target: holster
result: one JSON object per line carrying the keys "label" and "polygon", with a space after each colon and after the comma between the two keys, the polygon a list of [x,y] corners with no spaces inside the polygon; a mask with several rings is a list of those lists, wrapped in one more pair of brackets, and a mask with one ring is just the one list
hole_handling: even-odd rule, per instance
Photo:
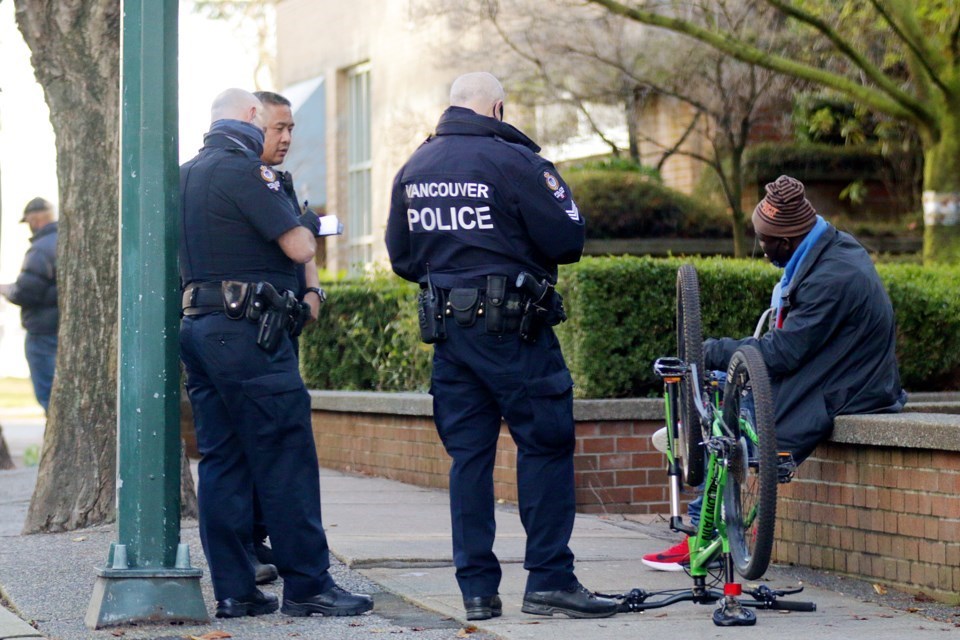
{"label": "holster", "polygon": [[429,285],[418,293],[418,321],[420,329],[421,340],[427,344],[432,344],[446,339],[445,320],[443,309],[443,299],[440,291]]}
{"label": "holster", "polygon": [[535,342],[542,326],[556,326],[567,319],[561,295],[554,290],[551,286],[546,296],[537,304],[528,299],[524,302],[519,332],[521,339],[530,342]]}
{"label": "holster", "polygon": [[487,276],[487,285],[484,309],[486,332],[490,334],[500,334],[517,332],[521,321],[522,311],[521,298],[520,294],[506,291],[507,277],[500,275]]}

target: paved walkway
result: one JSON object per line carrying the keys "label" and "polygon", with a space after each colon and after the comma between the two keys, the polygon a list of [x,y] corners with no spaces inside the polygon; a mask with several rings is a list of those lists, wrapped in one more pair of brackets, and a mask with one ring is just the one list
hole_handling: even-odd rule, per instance
{"label": "paved walkway", "polygon": [[[456,638],[466,624],[452,568],[447,494],[383,479],[323,471],[321,475],[325,524],[332,549],[340,560],[333,571],[343,586],[373,593],[378,604],[374,615],[341,619],[293,619],[280,615],[215,622],[206,627],[137,627],[91,632],[81,625],[92,588],[95,565],[102,564],[115,534],[110,526],[58,535],[17,535],[35,477],[34,468],[0,472],[0,584],[8,606],[26,620],[32,620],[44,636],[66,640],[85,638],[170,638],[200,635],[218,628],[238,638],[375,638],[389,632],[419,639]],[[714,626],[711,621],[713,607],[684,603],[645,613],[622,614],[604,621],[530,616],[520,611],[525,574],[522,568],[524,537],[516,509],[508,504],[497,509],[497,553],[505,569],[501,590],[505,606],[502,618],[479,622],[474,638],[574,640],[620,640],[624,638],[707,637],[735,634],[739,638],[801,637],[807,640],[842,638],[900,639],[929,636],[954,638],[958,631],[952,624],[930,620],[921,615],[888,608],[828,589],[810,587],[796,599],[816,601],[817,613],[758,612],[757,626],[729,631]],[[618,593],[638,586],[647,590],[686,589],[690,583],[685,574],[653,572],[640,565],[640,555],[660,549],[673,540],[664,523],[578,515],[572,544],[580,580],[591,589]],[[37,636],[38,631],[18,618],[13,622],[0,610],[0,638]],[[195,523],[184,524],[183,540],[190,544],[195,565],[205,568]],[[773,567],[765,578],[772,587],[795,584],[797,576],[790,568]],[[207,575],[202,582],[209,609],[213,605]]]}

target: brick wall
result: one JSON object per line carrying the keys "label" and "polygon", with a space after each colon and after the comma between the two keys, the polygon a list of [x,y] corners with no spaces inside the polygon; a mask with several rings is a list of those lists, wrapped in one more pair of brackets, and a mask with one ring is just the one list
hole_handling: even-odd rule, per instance
{"label": "brick wall", "polygon": [[[947,602],[960,603],[960,415],[960,396],[939,404],[914,393],[909,406],[927,413],[838,417],[831,441],[822,444],[800,468],[792,484],[780,486],[774,561],[833,571],[928,595]],[[449,462],[434,428],[429,397],[422,394],[385,394],[313,391],[313,424],[320,461],[324,467],[381,476],[421,486],[446,488]],[[650,447],[650,435],[662,424],[662,403],[653,399],[608,400],[576,400],[574,410],[578,428],[575,459],[577,510],[585,513],[668,514],[669,502],[664,456]],[[501,431],[494,477],[497,498],[516,503],[516,449],[505,425]],[[185,420],[184,434],[189,446],[193,427]]]}
{"label": "brick wall", "polygon": [[796,564],[856,576],[952,602],[960,601],[960,452],[836,443],[825,443],[801,466],[793,483],[780,486],[774,558],[776,562]]}
{"label": "brick wall", "polygon": [[[438,437],[431,417],[374,413],[354,413],[314,410],[313,423],[320,464],[327,468],[371,474],[421,486],[446,488],[450,461]],[[654,420],[578,422],[575,467],[577,510],[584,513],[669,513],[669,494],[663,454],[651,448],[650,436],[660,425]],[[505,425],[502,425],[494,473],[495,496],[509,502],[517,502],[516,467],[516,447]]]}

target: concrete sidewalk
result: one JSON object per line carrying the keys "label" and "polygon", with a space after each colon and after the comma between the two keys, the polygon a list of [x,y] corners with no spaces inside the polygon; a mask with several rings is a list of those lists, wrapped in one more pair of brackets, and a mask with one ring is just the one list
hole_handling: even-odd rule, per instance
{"label": "concrete sidewalk", "polygon": [[[450,528],[446,493],[382,479],[322,471],[321,478],[325,524],[332,550],[344,563],[337,563],[334,577],[346,587],[374,593],[377,603],[376,617],[333,619],[293,619],[278,615],[216,622],[207,627],[128,627],[121,630],[125,638],[168,638],[199,635],[217,628],[242,638],[320,637],[329,638],[362,638],[384,633],[403,633],[406,638],[454,638],[466,624],[451,562]],[[957,631],[954,625],[874,604],[835,591],[809,587],[794,599],[815,601],[819,611],[812,613],[759,612],[756,627],[725,631],[711,622],[713,607],[683,603],[644,613],[629,613],[602,620],[574,620],[526,615],[520,611],[525,575],[522,566],[524,536],[516,508],[502,504],[497,511],[498,536],[496,550],[505,570],[501,588],[505,611],[501,618],[479,622],[474,638],[599,640],[644,637],[714,637],[733,633],[739,638],[802,637],[806,640],[869,637],[873,640],[913,638],[926,632]],[[92,566],[102,563],[114,532],[108,527],[57,535],[17,536],[8,528],[0,530],[0,583],[14,610],[36,624],[45,636],[65,639],[114,637],[118,631],[90,632],[81,626],[94,579]],[[685,574],[653,572],[643,567],[638,558],[675,540],[662,522],[644,522],[617,517],[577,516],[572,546],[577,558],[577,575],[587,587],[610,593],[641,587],[647,590],[687,589],[691,581]],[[23,500],[29,484],[29,470],[0,473],[0,507]],[[795,585],[796,576],[790,569],[773,567],[765,579],[771,587]],[[194,523],[184,523],[183,539],[190,544],[195,564],[205,568]],[[402,600],[434,612],[417,622],[406,614],[390,616],[389,608],[402,609]],[[204,587],[210,608],[209,578],[205,574]],[[0,518],[9,521],[12,511],[0,511]],[[7,637],[0,617],[0,639]],[[22,622],[20,630],[38,631]]]}

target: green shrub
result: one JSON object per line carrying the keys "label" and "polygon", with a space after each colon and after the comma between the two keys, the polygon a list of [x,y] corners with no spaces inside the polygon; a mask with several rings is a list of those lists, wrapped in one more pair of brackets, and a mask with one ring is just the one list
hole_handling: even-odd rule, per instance
{"label": "green shrub", "polygon": [[[588,258],[564,270],[560,288],[566,296],[569,320],[557,330],[577,385],[577,397],[625,397],[647,395],[658,391],[660,384],[652,374],[652,363],[658,356],[675,354],[675,275],[681,259],[621,258]],[[960,379],[960,270],[951,267],[929,268],[906,264],[888,264],[877,268],[893,303],[898,330],[897,350],[903,387],[916,390],[955,388]],[[719,336],[743,337],[752,334],[760,314],[769,304],[772,288],[783,272],[761,261],[712,258],[689,260],[696,266],[700,280],[704,337]]]}
{"label": "green shrub", "polygon": [[[676,354],[675,319],[676,271],[684,260],[643,257],[618,257],[614,258],[587,258],[563,270],[560,287],[567,301],[568,321],[557,330],[577,386],[577,397],[619,397],[644,396],[657,392],[662,384],[653,376],[652,365],[657,357]],[[703,328],[705,336],[733,335],[739,336],[751,333],[758,317],[769,301],[770,293],[779,276],[776,269],[759,261],[714,259],[693,259],[699,273],[703,305]]]}
{"label": "green shrub", "polygon": [[578,205],[588,221],[587,236],[595,239],[644,237],[729,237],[730,225],[723,212],[663,185],[658,180],[640,172],[615,170],[579,170],[568,172],[565,177],[572,190]]}
{"label": "green shrub", "polygon": [[329,299],[322,307],[319,319],[305,330],[300,340],[301,370],[308,388],[379,391],[424,390],[428,388],[432,349],[420,342],[415,305],[417,286],[392,276],[381,276],[358,280],[323,284]]}
{"label": "green shrub", "polygon": [[[656,357],[675,354],[675,272],[686,259],[638,257],[584,258],[579,264],[562,267],[559,289],[563,293],[569,320],[556,328],[580,397],[603,398],[644,396],[660,393],[660,383],[651,372]],[[324,285],[330,295],[319,320],[301,337],[302,369],[308,387],[319,389],[424,391],[428,388],[432,347],[420,343],[415,311],[416,286],[389,275],[375,278]],[[960,381],[960,268],[932,268],[906,264],[882,264],[877,267],[893,303],[898,329],[898,357],[903,385],[912,390],[955,388]],[[700,280],[704,337],[751,335],[761,312],[768,307],[772,288],[783,272],[760,260],[700,258],[690,260],[697,268]]]}
{"label": "green shrub", "polygon": [[960,272],[957,268],[943,267],[932,268],[906,264],[886,264],[877,266],[893,304],[897,323],[897,350],[902,382],[905,388],[916,390],[956,389],[960,379]]}

